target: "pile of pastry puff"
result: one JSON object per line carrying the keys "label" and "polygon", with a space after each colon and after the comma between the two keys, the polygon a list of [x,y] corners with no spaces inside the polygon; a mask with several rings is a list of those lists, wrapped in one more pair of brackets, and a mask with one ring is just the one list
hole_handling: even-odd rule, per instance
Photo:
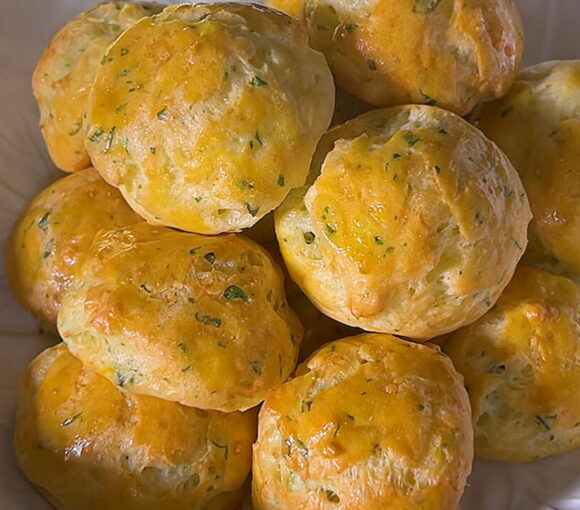
{"label": "pile of pastry puff", "polygon": [[164,6],[146,3],[110,2],[99,5],[68,22],[49,44],[34,73],[33,88],[41,111],[41,129],[56,166],[71,173],[38,194],[16,224],[7,248],[8,272],[16,297],[63,340],[36,357],[22,378],[15,427],[16,454],[23,472],[57,509],[237,509],[250,490],[255,510],[449,510],[456,509],[476,454],[511,462],[527,461],[580,447],[580,141],[580,62],[550,62],[519,72],[523,42],[521,22],[511,0],[375,0],[367,3],[338,0],[271,1],[272,7],[231,3]]}

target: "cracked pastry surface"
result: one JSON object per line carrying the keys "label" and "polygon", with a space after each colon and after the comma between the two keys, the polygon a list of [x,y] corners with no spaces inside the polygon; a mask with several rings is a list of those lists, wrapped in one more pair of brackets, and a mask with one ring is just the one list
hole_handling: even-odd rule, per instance
{"label": "cracked pastry surface", "polygon": [[297,369],[295,378],[270,392],[259,414],[258,438],[253,451],[253,503],[256,510],[299,508],[366,510],[385,508],[392,510],[451,510],[456,508],[471,467],[473,453],[469,403],[461,375],[456,372],[451,362],[437,347],[404,341],[390,335],[364,334],[335,341],[321,348]]}
{"label": "cracked pastry surface", "polygon": [[476,129],[452,113],[430,106],[406,106],[369,112],[327,132],[320,142],[312,164],[311,187],[295,190],[276,212],[275,219],[277,238],[290,275],[319,309],[340,322],[372,331],[391,333],[417,338],[430,338],[474,321],[491,307],[509,281],[526,245],[526,230],[531,214],[521,181],[505,155]]}

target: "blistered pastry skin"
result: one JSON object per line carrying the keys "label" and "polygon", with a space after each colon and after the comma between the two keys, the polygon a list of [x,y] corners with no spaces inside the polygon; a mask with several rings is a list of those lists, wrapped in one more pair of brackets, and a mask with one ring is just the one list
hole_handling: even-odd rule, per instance
{"label": "blistered pastry skin", "polygon": [[108,49],[89,97],[87,148],[95,166],[108,182],[118,187],[132,207],[150,222],[204,234],[235,232],[251,226],[280,204],[290,190],[304,184],[317,142],[330,123],[334,104],[334,83],[323,55],[309,47],[303,28],[284,13],[253,4],[217,3],[169,6],[159,15],[136,24],[128,30]]}
{"label": "blistered pastry skin", "polygon": [[365,334],[336,341],[321,348],[297,369],[295,378],[270,392],[259,414],[258,438],[253,451],[253,502],[255,510],[302,508],[358,510],[455,510],[471,468],[473,452],[469,402],[461,377],[437,347],[407,342],[389,335]]}
{"label": "blistered pastry skin", "polygon": [[367,330],[426,339],[454,330],[475,320],[489,310],[509,281],[526,245],[526,230],[531,214],[521,181],[505,155],[476,129],[452,113],[431,106],[406,106],[369,112],[329,131],[322,139],[314,156],[310,178],[313,186],[294,191],[275,213],[276,231],[282,254],[292,278],[318,308],[338,321]]}
{"label": "blistered pastry skin", "polygon": [[464,377],[472,405],[476,452],[480,455],[504,461],[523,462],[574,449],[580,447],[580,398],[577,390],[580,378],[580,288],[572,280],[530,267],[520,266],[496,305],[478,321],[449,335],[444,345],[445,350]]}
{"label": "blistered pastry skin", "polygon": [[507,154],[521,178],[528,195],[534,218],[530,226],[530,245],[526,255],[526,263],[542,266],[566,275],[580,275],[580,61],[553,61],[533,66],[522,71],[510,91],[504,98],[484,105],[473,113],[471,120]]}
{"label": "blistered pastry skin", "polygon": [[52,325],[56,324],[57,313],[64,293],[74,279],[75,269],[84,256],[97,232],[103,228],[123,227],[143,220],[128,206],[118,191],[106,183],[93,168],[89,168],[58,180],[44,190],[32,200],[15,225],[6,247],[7,276],[12,289],[18,300],[37,316]]}
{"label": "blistered pastry skin", "polygon": [[31,85],[40,110],[40,128],[53,162],[62,170],[69,172],[80,170],[90,166],[90,159],[84,146],[85,134],[85,117],[88,90],[91,86],[104,51],[123,31],[141,18],[160,12],[164,6],[148,2],[104,2],[80,14],[68,22],[55,36],[45,50],[35,68]]}
{"label": "blistered pastry skin", "polygon": [[312,46],[324,53],[339,85],[367,103],[382,107],[411,103],[437,105],[464,116],[479,102],[495,99],[506,93],[514,79],[521,61],[524,41],[522,24],[514,2],[510,0],[483,1],[479,0],[369,0],[354,2],[350,0],[267,0],[269,5],[283,10],[299,19],[307,28]]}
{"label": "blistered pastry skin", "polygon": [[21,379],[14,434],[16,456],[23,473],[58,510],[152,510],[163,508],[182,510],[195,508],[213,510],[235,510],[242,498],[251,463],[251,446],[255,438],[256,416],[254,411],[227,414],[215,411],[203,411],[152,397],[125,393],[103,377],[89,370],[61,344],[44,351],[32,362]]}
{"label": "blistered pastry skin", "polygon": [[286,303],[282,273],[264,249],[240,235],[206,237],[142,223],[129,228],[101,232],[93,244],[85,262],[78,271],[75,283],[65,295],[58,318],[59,333],[72,352],[89,367],[131,392],[150,395],[195,407],[228,412],[247,409],[258,404],[269,389],[285,381],[295,367],[303,330],[296,316]]}

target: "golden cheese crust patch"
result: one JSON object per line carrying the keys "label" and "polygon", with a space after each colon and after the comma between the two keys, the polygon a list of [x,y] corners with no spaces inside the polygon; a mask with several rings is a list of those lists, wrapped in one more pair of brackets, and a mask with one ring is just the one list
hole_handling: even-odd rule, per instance
{"label": "golden cheese crust patch", "polygon": [[90,246],[96,233],[103,228],[124,227],[142,220],[126,203],[118,191],[106,183],[93,168],[89,168],[58,180],[34,198],[16,223],[8,242],[6,252],[7,275],[13,291],[20,302],[37,316],[52,325],[56,324],[57,315],[63,295],[74,279],[74,273]]}
{"label": "golden cheese crust patch", "polygon": [[204,234],[234,232],[251,226],[280,204],[290,190],[304,184],[315,145],[331,121],[334,103],[334,84],[324,57],[309,47],[305,31],[286,14],[256,5],[221,3],[171,6],[155,17],[142,20],[129,29],[108,49],[89,97],[87,147],[94,165],[108,182],[118,187],[132,207],[150,222]]}
{"label": "golden cheese crust patch", "polygon": [[259,428],[253,456],[253,501],[255,510],[302,508],[360,510],[451,510],[456,508],[471,467],[473,452],[469,402],[462,380],[449,359],[433,346],[407,342],[389,335],[366,334],[337,340],[323,347],[298,368],[295,378],[270,392],[259,414]]}
{"label": "golden cheese crust patch", "polygon": [[464,377],[472,404],[476,451],[479,455],[510,462],[524,462],[574,449],[580,447],[580,397],[578,391],[580,380],[580,288],[572,280],[530,267],[521,266],[493,309],[476,322],[449,335],[443,347]]}
{"label": "golden cheese crust patch", "polygon": [[244,482],[250,471],[252,444],[255,438],[256,412],[226,414],[215,411],[203,411],[152,397],[125,393],[101,376],[89,370],[61,344],[43,351],[30,365],[21,380],[15,423],[15,450],[20,467],[30,480],[56,508],[83,508],[89,510],[137,510],[161,508],[180,510],[195,508],[210,508],[214,510],[235,510],[244,494]]}
{"label": "golden cheese crust patch", "polygon": [[491,100],[504,95],[513,81],[520,65],[523,49],[523,27],[513,0],[482,1],[478,0],[372,0],[354,2],[349,0],[267,0],[268,5],[284,10],[299,19],[307,28],[312,46],[325,54],[339,85],[369,104],[384,106],[413,103],[437,105],[462,115],[468,113],[478,102]]}
{"label": "golden cheese crust patch", "polygon": [[294,191],[276,213],[276,229],[281,251],[291,276],[320,310],[341,322],[368,330],[419,338],[430,338],[472,322],[489,310],[509,281],[526,245],[526,229],[531,216],[526,196],[517,174],[503,153],[477,130],[454,114],[430,106],[406,106],[369,112],[329,131],[320,142],[312,164],[312,187]]}
{"label": "golden cheese crust patch", "polygon": [[91,163],[84,145],[85,137],[85,117],[88,91],[91,86],[101,59],[107,47],[128,27],[140,19],[160,12],[164,6],[159,4],[144,2],[104,2],[80,14],[68,22],[55,36],[45,50],[34,71],[32,82],[33,89],[40,111],[40,127],[49,152],[56,166],[65,171],[71,172],[87,168]]}
{"label": "golden cheese crust patch", "polygon": [[142,223],[129,228],[101,232],[93,244],[85,262],[78,271],[76,281],[63,300],[58,319],[59,332],[71,351],[89,367],[130,392],[150,395],[196,407],[227,412],[248,409],[262,401],[268,390],[286,380],[295,367],[303,330],[296,316],[286,303],[282,273],[264,249],[240,235],[206,237]]}

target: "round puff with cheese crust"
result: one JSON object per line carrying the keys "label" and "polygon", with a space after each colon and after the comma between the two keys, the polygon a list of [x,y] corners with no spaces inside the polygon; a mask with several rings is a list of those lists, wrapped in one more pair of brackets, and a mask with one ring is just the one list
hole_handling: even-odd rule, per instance
{"label": "round puff with cheese crust", "polygon": [[500,100],[484,105],[473,114],[472,119],[481,130],[504,150],[519,173],[529,198],[534,218],[530,226],[530,246],[526,255],[526,263],[544,263],[552,269],[564,273],[580,273],[580,60],[547,62],[528,68],[521,72],[509,93]]}
{"label": "round puff with cheese crust", "polygon": [[254,446],[252,491],[255,510],[302,508],[357,510],[451,510],[456,509],[472,464],[473,452],[469,402],[461,376],[438,347],[408,342],[389,335],[365,334],[332,342],[320,349],[298,368],[295,378],[270,392],[260,411],[258,422],[258,439]]}
{"label": "round puff with cheese crust", "polygon": [[464,376],[472,406],[476,453],[502,461],[521,462],[555,454],[580,447],[580,396],[577,389],[580,384],[580,287],[570,279],[552,274],[535,268],[519,266],[512,280],[494,307],[478,321],[449,335],[443,349],[452,359],[456,367]]}
{"label": "round puff with cheese crust", "polygon": [[218,3],[170,6],[159,15],[136,24],[128,30],[108,49],[89,98],[87,147],[95,166],[107,181],[119,188],[132,207],[150,222],[204,234],[234,232],[251,226],[281,203],[289,191],[304,184],[317,142],[330,123],[334,104],[334,86],[331,73],[322,54],[310,48],[303,28],[284,13],[253,4]]}
{"label": "round puff with cheese crust", "polygon": [[123,31],[141,18],[160,12],[164,6],[155,3],[113,2],[101,3],[70,20],[54,37],[39,60],[33,73],[32,86],[40,111],[40,128],[53,162],[62,170],[70,172],[86,168],[90,165],[90,159],[84,146],[85,140],[84,119],[86,111],[87,95],[105,50]]}
{"label": "round puff with cheese crust", "polygon": [[283,257],[292,278],[320,310],[343,323],[373,331],[398,334],[415,338],[430,338],[473,322],[491,307],[509,281],[526,245],[526,230],[530,217],[528,202],[517,174],[503,153],[472,126],[452,113],[431,106],[406,106],[368,112],[328,132],[320,142],[312,166],[313,186],[293,192],[276,213],[276,231]]}
{"label": "round puff with cheese crust", "polygon": [[461,115],[468,113],[479,102],[495,99],[506,93],[514,79],[520,64],[523,50],[523,27],[513,0],[496,0],[485,2],[478,0],[370,0],[362,2],[347,0],[267,0],[268,5],[285,10],[302,21],[307,28],[311,45],[325,54],[339,85],[367,103],[382,106],[415,103],[438,105]]}
{"label": "round puff with cheese crust", "polygon": [[191,509],[234,510],[245,493],[244,483],[251,467],[251,447],[256,435],[256,412],[226,414],[216,411],[203,411],[152,397],[129,394],[120,390],[106,379],[87,368],[61,343],[44,351],[30,365],[21,379],[16,416],[14,438],[17,459],[23,472],[48,500],[58,509],[119,510]]}
{"label": "round puff with cheese crust", "polygon": [[129,228],[101,232],[96,238],[84,263],[78,270],[75,283],[65,295],[58,318],[58,331],[71,351],[89,367],[131,392],[150,395],[191,406],[228,412],[247,409],[261,402],[269,389],[285,381],[295,367],[303,329],[286,302],[282,273],[264,249],[240,235],[206,237],[142,223]]}
{"label": "round puff with cheese crust", "polygon": [[123,227],[143,220],[128,206],[119,192],[104,181],[94,169],[89,168],[60,179],[48,187],[33,199],[15,225],[6,247],[6,273],[14,294],[22,304],[40,318],[52,325],[56,324],[57,315],[64,293],[74,279],[75,269],[84,256],[98,231],[103,228]]}

